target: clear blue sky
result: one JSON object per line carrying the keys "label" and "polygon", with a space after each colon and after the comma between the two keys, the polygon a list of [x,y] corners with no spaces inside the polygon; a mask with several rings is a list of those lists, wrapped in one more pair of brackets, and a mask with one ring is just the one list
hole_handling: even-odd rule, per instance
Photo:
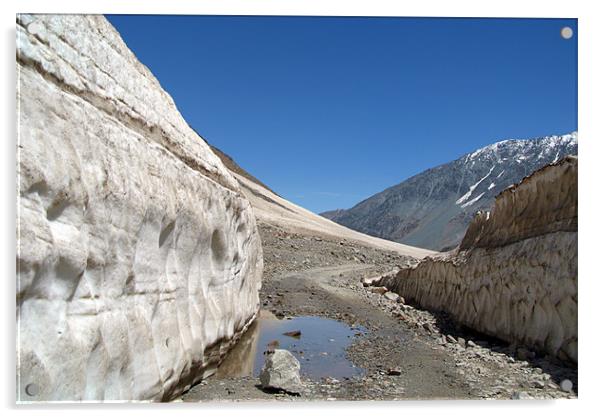
{"label": "clear blue sky", "polygon": [[[456,158],[465,153],[498,140],[566,133],[577,129],[577,21],[573,19],[473,19],[180,16],[107,16],[142,63],[148,66],[175,101],[182,115],[205,139],[233,157],[243,167],[286,198],[316,212],[338,208],[346,208],[421,171]],[[573,28],[574,37],[566,41],[559,33],[564,25]]]}

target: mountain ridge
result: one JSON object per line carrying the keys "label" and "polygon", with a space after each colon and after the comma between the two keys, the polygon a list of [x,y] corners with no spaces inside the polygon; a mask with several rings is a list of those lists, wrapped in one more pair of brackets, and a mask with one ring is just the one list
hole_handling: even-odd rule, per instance
{"label": "mountain ridge", "polygon": [[479,210],[488,209],[496,195],[508,187],[519,182],[536,170],[568,155],[577,153],[577,131],[562,135],[552,135],[528,139],[508,139],[499,141],[465,154],[454,160],[428,169],[361,201],[350,209],[338,209],[321,213],[325,217],[343,225],[364,233],[378,237],[433,250],[448,250],[458,245],[473,215]]}

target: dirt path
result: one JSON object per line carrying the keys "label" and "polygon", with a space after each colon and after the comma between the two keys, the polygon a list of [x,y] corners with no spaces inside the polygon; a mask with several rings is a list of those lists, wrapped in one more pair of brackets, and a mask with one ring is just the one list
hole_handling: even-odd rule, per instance
{"label": "dirt path", "polygon": [[[292,233],[262,224],[261,231],[264,250],[265,276],[260,294],[264,310],[269,310],[278,317],[315,316],[338,320],[352,326],[361,326],[368,330],[366,334],[355,339],[347,351],[347,357],[365,372],[361,377],[339,381],[335,379],[315,381],[304,379],[306,390],[300,397],[283,394],[266,393],[259,388],[259,379],[251,377],[222,379],[210,378],[190,390],[182,399],[187,402],[218,400],[349,400],[525,398],[548,398],[571,397],[575,394],[562,392],[557,384],[566,377],[576,383],[576,370],[564,367],[545,357],[535,357],[527,361],[514,358],[514,347],[476,334],[455,324],[443,315],[419,310],[384,298],[361,285],[361,278],[379,274],[409,261],[408,257],[372,248],[359,247],[354,243]],[[389,375],[391,369],[399,370],[400,375]]]}
{"label": "dirt path", "polygon": [[[461,398],[472,397],[470,389],[457,374],[453,359],[443,351],[433,350],[415,337],[414,332],[377,305],[368,301],[372,298],[381,298],[381,296],[366,292],[358,281],[368,273],[375,273],[375,265],[342,264],[337,266],[316,268],[280,276],[271,280],[265,290],[273,289],[275,294],[280,293],[271,309],[279,314],[283,313],[307,316],[321,316],[340,320],[351,325],[362,325],[369,332],[353,344],[347,352],[353,363],[366,371],[366,377],[362,381],[345,383],[327,388],[328,396],[342,399]],[[389,376],[386,371],[397,368],[405,372],[400,376]]]}

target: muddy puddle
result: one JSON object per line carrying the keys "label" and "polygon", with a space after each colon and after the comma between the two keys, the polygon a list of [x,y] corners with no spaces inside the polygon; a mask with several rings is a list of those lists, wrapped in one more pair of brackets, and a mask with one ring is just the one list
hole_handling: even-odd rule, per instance
{"label": "muddy puddle", "polygon": [[278,319],[268,311],[261,311],[258,317],[236,345],[228,354],[217,370],[215,378],[224,378],[250,376],[258,377],[264,362],[264,353],[269,345],[288,350],[301,362],[301,375],[316,380],[328,377],[339,379],[351,378],[362,374],[363,370],[353,365],[346,357],[345,349],[352,343],[353,339],[365,333],[365,329],[361,327],[351,327],[342,322],[320,317],[295,317],[288,319]]}

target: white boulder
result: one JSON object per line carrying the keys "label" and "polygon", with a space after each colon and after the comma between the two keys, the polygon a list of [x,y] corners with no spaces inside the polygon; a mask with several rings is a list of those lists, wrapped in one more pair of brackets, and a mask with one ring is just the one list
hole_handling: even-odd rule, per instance
{"label": "white boulder", "polygon": [[300,363],[289,351],[281,349],[276,349],[266,355],[266,360],[260,374],[260,380],[261,384],[264,389],[271,389],[282,390],[291,393],[300,394],[303,388],[300,378]]}

